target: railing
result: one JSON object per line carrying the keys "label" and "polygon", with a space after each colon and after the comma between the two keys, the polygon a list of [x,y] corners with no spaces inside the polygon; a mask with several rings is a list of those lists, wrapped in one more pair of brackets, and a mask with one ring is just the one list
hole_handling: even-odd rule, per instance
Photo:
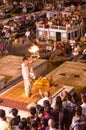
{"label": "railing", "polygon": [[83,26],[83,22],[80,22],[82,23],[72,26],[68,27],[62,26],[50,25],[46,27],[44,24],[39,24],[38,23],[37,28],[49,29],[53,29],[64,30],[68,31],[73,30],[79,28]]}

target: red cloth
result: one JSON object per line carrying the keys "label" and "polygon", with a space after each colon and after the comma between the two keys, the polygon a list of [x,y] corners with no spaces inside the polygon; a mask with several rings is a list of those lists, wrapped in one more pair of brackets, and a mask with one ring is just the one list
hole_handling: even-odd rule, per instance
{"label": "red cloth", "polygon": [[3,45],[1,43],[0,45],[0,49],[3,49]]}
{"label": "red cloth", "polygon": [[80,5],[81,4],[81,0],[77,0],[77,5]]}

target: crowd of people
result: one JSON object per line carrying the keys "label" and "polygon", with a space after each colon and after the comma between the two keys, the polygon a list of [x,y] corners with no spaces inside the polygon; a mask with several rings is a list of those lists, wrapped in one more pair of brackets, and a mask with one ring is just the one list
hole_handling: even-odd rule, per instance
{"label": "crowd of people", "polygon": [[[39,93],[42,99],[41,100],[37,102],[36,106],[32,107],[30,107],[28,116],[26,117],[28,118],[24,117],[21,118],[21,115],[18,115],[18,110],[15,108],[14,107],[11,111],[12,117],[10,118],[7,117],[6,114],[5,110],[1,109],[0,110],[0,130],[58,130],[56,129],[63,130],[85,130],[86,128],[86,93],[80,95],[80,100],[79,98],[75,92],[71,94],[65,91],[62,94],[61,92],[61,96],[57,96],[54,103],[53,102],[49,92],[45,92],[44,95],[41,90]],[[19,28],[20,30],[21,25],[26,25],[27,27],[27,23],[31,23],[29,24],[33,26],[33,23],[37,20],[39,20],[39,16],[38,16],[35,14],[31,16],[32,15],[27,15],[27,17],[24,13],[24,15],[15,17],[11,23],[10,27],[7,23],[5,23],[0,25],[0,37],[1,35],[0,42],[0,49],[3,54],[3,50],[7,49],[9,52],[10,55],[12,44],[12,34],[18,31]],[[66,15],[62,16],[62,14],[59,15],[55,14],[54,17],[45,17],[47,18],[42,21],[42,24],[48,25],[48,24],[51,20],[52,24],[59,26],[70,27],[71,29],[71,26],[79,24],[83,21],[82,16],[78,15]],[[72,38],[69,42],[69,48],[65,48],[65,44],[54,44],[54,50],[59,48],[58,47],[59,45],[60,50],[65,54],[69,55],[71,54],[76,57],[81,51],[80,48]],[[61,2],[56,5],[57,10],[61,11],[63,8],[63,3]],[[25,35],[26,38],[30,38],[31,33],[30,30],[27,29],[24,35]],[[27,96],[31,96],[30,87],[29,88],[25,88],[26,97]],[[22,66],[22,68],[27,70],[26,63],[25,64],[23,63]],[[53,10],[54,10],[53,6],[50,5],[50,9]],[[24,80],[27,80],[28,83],[28,81],[27,77],[24,77]],[[23,75],[24,76],[25,72],[26,71],[22,71]],[[28,59],[23,59],[23,62],[25,61]],[[49,6],[47,4],[47,8],[48,7],[49,10]],[[73,12],[75,10],[72,10],[72,14]],[[82,53],[86,53],[86,51]],[[31,85],[30,81],[29,84],[30,85]]]}
{"label": "crowd of people", "polygon": [[36,105],[32,106],[29,108],[29,112],[27,116],[28,117],[20,117],[22,116],[18,114],[18,109],[14,108],[9,111],[9,114],[13,115],[9,118],[10,117],[6,117],[6,112],[2,109],[0,109],[0,130],[59,130],[86,130],[86,93],[81,93],[80,98],[79,97],[76,92],[74,92],[71,94],[66,91],[63,91],[59,97],[58,95],[53,103],[53,101],[51,97],[49,92],[48,91],[44,92],[44,95],[41,90],[39,93],[42,99],[39,100]]}
{"label": "crowd of people", "polygon": [[[19,43],[21,44],[25,44],[23,43],[27,40],[24,38],[28,38],[29,42],[31,40],[32,42],[35,38],[36,40],[36,26],[38,22],[39,20],[40,22],[40,16],[36,13],[30,14],[22,13],[22,15],[13,17],[12,20],[11,20],[7,22],[2,22],[0,25],[0,37],[1,35],[0,42],[0,51],[3,56],[5,50],[7,50],[9,55],[10,54],[11,54],[12,50],[12,46],[14,43],[14,45]],[[46,13],[46,18],[42,18],[41,23],[45,25],[45,27],[48,27],[52,25],[61,26],[71,29],[74,26],[79,24],[84,21],[83,20],[82,16],[75,14],[74,15],[75,7],[76,6],[72,7],[72,6],[69,8],[74,8],[69,11],[73,13],[71,14],[72,13],[68,14],[70,13],[66,14],[62,14],[64,13],[60,12],[64,10],[63,6],[64,7],[63,1],[57,1],[57,3],[55,5],[55,9],[54,11],[58,10],[58,13],[57,13],[53,15],[52,16],[54,17],[48,16],[50,15]],[[53,4],[46,4],[46,8],[49,7],[49,11],[53,11]],[[60,8],[61,5],[61,9],[58,9],[56,8],[57,7],[56,5],[60,6],[58,8]],[[16,38],[19,37],[19,39]]]}
{"label": "crowd of people", "polygon": [[46,14],[46,18],[41,21],[40,20],[40,24],[42,24],[46,27],[44,28],[48,28],[52,26],[51,25],[61,26],[71,29],[72,27],[80,24],[83,23],[83,17],[81,15],[73,13],[75,12],[75,11],[71,13],[71,11],[69,12],[64,11],[66,12],[61,11],[63,12],[59,11],[61,12],[55,12],[57,13],[53,12],[54,13],[49,12],[51,13],[47,12]]}
{"label": "crowd of people", "polygon": [[[11,20],[8,20],[10,21],[4,23],[4,22],[0,24],[0,37],[1,35],[0,42],[0,50],[2,53],[3,55],[4,51],[4,50],[8,50],[9,55],[11,52],[12,45],[15,45],[16,44],[16,40],[18,39],[18,43],[22,44],[24,43],[26,39],[24,38],[28,38],[28,40],[34,39],[35,35],[34,30],[35,32],[36,27],[35,26],[36,15],[34,15],[34,16],[30,14],[26,15],[25,14],[21,16],[17,16],[15,17]],[[22,36],[22,40],[21,42],[21,38]],[[29,31],[29,36],[28,34]]]}

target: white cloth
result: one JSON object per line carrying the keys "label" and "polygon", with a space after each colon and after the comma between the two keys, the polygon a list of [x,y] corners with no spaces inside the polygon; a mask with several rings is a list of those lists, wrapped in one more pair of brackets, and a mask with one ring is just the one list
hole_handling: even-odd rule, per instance
{"label": "white cloth", "polygon": [[0,120],[0,130],[11,130],[11,128],[8,122],[6,121]]}
{"label": "white cloth", "polygon": [[49,98],[47,97],[45,97],[41,99],[36,103],[39,105],[43,106],[43,102],[46,100],[50,101],[49,100]]}
{"label": "white cloth", "polygon": [[28,38],[30,35],[30,31],[26,31],[25,36]]}
{"label": "white cloth", "polygon": [[23,79],[28,79],[29,77],[29,70],[27,65],[26,67],[24,63],[22,63],[22,64],[22,73]]}
{"label": "white cloth", "polygon": [[29,96],[31,89],[31,79],[29,78],[30,74],[28,66],[24,66],[26,65],[23,63],[22,64],[22,74],[24,81],[25,95],[28,96]]}
{"label": "white cloth", "polygon": [[86,49],[84,49],[82,54],[85,55],[86,55]]}
{"label": "white cloth", "polygon": [[79,55],[79,52],[77,47],[75,47],[73,53],[71,53],[75,56]]}
{"label": "white cloth", "polygon": [[82,109],[82,114],[86,116],[86,103],[84,103],[81,105]]}

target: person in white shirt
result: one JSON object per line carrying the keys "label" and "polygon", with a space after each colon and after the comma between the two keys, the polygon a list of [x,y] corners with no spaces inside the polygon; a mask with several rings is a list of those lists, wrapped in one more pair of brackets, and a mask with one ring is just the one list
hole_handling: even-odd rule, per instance
{"label": "person in white shirt", "polygon": [[73,49],[75,44],[77,43],[75,41],[72,37],[71,40],[69,42],[70,46],[71,44],[71,49]]}
{"label": "person in white shirt", "polygon": [[81,105],[82,109],[82,113],[86,118],[86,95],[83,95],[82,98],[82,104]]}
{"label": "person in white shirt", "polygon": [[74,57],[78,56],[80,51],[80,50],[79,46],[75,45],[72,53]]}
{"label": "person in white shirt", "polygon": [[29,38],[30,36],[30,32],[28,28],[25,33],[26,38]]}
{"label": "person in white shirt", "polygon": [[32,62],[32,59],[30,57],[29,59],[26,57],[23,58],[22,69],[22,76],[24,80],[24,81],[25,95],[30,97],[31,95],[31,83],[32,81],[30,75],[30,70],[28,66],[28,64]]}
{"label": "person in white shirt", "polygon": [[6,118],[6,114],[4,110],[2,109],[0,109],[0,130],[11,130],[11,126],[10,125],[7,121]]}
{"label": "person in white shirt", "polygon": [[39,93],[42,98],[37,102],[37,104],[43,106],[45,104],[43,104],[45,100],[48,100],[51,105],[52,99],[51,101],[50,92],[49,91],[45,91],[43,95],[42,90],[39,90]]}

